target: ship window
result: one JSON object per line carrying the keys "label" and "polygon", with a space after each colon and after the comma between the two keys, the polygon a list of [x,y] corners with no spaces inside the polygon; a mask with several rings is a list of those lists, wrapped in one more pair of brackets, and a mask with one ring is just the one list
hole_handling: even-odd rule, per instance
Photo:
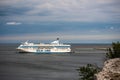
{"label": "ship window", "polygon": [[47,50],[45,51],[49,51],[51,50]]}

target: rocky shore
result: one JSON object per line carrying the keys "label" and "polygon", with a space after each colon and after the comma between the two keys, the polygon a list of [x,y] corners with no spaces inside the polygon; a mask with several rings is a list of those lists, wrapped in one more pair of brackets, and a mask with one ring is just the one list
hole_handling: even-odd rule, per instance
{"label": "rocky shore", "polygon": [[111,59],[104,62],[104,66],[102,70],[102,71],[97,74],[96,75],[97,80],[120,80],[120,58],[114,58],[116,59]]}

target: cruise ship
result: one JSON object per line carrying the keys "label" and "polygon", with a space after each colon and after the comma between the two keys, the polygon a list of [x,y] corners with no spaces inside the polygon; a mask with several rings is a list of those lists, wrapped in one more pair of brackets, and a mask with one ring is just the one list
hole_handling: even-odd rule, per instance
{"label": "cruise ship", "polygon": [[21,53],[21,52],[24,53],[22,52],[26,53],[24,52],[35,53],[66,53],[71,52],[71,45],[66,44],[62,44],[59,42],[59,38],[56,38],[58,39],[48,44],[43,43],[35,44],[36,43],[31,43],[27,41],[23,43],[19,46],[18,46],[17,50]]}

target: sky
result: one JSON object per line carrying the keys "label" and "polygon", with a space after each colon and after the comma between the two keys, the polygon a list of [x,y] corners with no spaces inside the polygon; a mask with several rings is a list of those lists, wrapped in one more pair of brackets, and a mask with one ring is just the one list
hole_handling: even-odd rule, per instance
{"label": "sky", "polygon": [[110,43],[118,41],[120,41],[120,35],[119,37],[120,31],[120,0],[0,0],[0,43],[17,43],[22,42],[28,40],[35,42],[48,42],[54,40],[58,37],[59,37],[62,42],[65,43]]}

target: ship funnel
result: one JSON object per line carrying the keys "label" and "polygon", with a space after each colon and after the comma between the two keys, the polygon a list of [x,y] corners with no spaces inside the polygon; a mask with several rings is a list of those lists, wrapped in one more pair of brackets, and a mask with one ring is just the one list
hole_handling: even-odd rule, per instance
{"label": "ship funnel", "polygon": [[56,39],[59,40],[59,38]]}
{"label": "ship funnel", "polygon": [[55,44],[59,44],[59,38],[57,38],[57,40],[50,43]]}

